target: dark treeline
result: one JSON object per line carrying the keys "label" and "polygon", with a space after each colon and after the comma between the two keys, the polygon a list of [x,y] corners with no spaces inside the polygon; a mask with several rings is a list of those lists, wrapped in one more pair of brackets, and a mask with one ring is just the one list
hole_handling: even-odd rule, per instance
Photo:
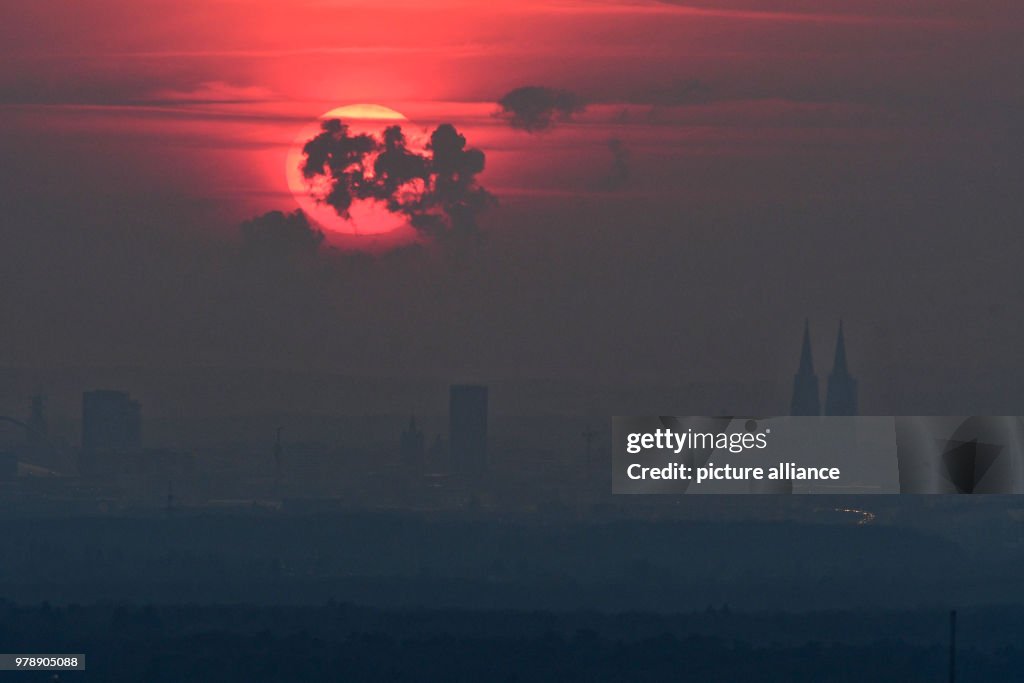
{"label": "dark treeline", "polygon": [[[339,604],[310,608],[274,607],[163,607],[116,605],[23,607],[0,603],[0,641],[11,651],[84,653],[88,670],[63,674],[61,680],[144,681],[310,681],[333,680],[376,681],[814,681],[944,681],[947,657],[942,611],[872,613],[830,612],[807,614],[740,614],[720,609],[682,615],[446,611],[438,610],[384,611]],[[975,609],[965,622],[1002,635],[984,643],[962,645],[959,655],[958,681],[1018,680],[1024,671],[1024,649],[1013,643],[1024,618],[1024,609]],[[24,674],[23,680],[48,680],[41,674]],[[900,629],[912,634],[906,638],[888,635]]]}
{"label": "dark treeline", "polygon": [[166,604],[195,603],[322,604],[331,599],[385,607],[412,605],[441,608],[643,611],[678,612],[727,603],[738,609],[910,608],[932,604],[1004,604],[1024,600],[1024,580],[1019,573],[1024,551],[1012,544],[993,545],[987,553],[972,553],[952,539],[899,526],[782,522],[582,521],[478,519],[366,513],[308,515],[176,514],[141,517],[100,517],[0,520],[0,534],[14,551],[0,558],[0,598],[22,603],[87,604],[102,600]]}

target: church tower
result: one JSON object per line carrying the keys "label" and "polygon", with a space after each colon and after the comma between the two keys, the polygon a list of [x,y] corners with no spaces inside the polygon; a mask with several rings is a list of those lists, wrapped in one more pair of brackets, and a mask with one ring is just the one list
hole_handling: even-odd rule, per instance
{"label": "church tower", "polygon": [[858,390],[857,381],[848,371],[843,325],[840,321],[836,344],[833,368],[828,378],[825,412],[826,415],[835,416],[852,416],[858,414]]}
{"label": "church tower", "polygon": [[799,368],[794,377],[790,414],[796,416],[817,416],[821,414],[819,396],[819,385],[817,376],[814,372],[808,321],[805,320],[805,326]]}
{"label": "church tower", "polygon": [[425,447],[425,436],[422,430],[418,428],[414,416],[411,416],[407,428],[401,433],[400,440],[400,458],[403,464],[414,467],[422,467],[424,463]]}

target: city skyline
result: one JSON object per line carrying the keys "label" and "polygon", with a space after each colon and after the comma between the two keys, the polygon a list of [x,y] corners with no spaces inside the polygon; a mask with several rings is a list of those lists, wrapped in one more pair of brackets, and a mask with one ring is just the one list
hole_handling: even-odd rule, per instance
{"label": "city skyline", "polygon": [[1024,503],[1024,280],[1021,276],[1024,168],[1024,4],[1017,0],[306,0],[10,0],[0,6],[0,533],[11,549],[0,560],[0,662],[60,681],[484,681],[850,681],[1019,680],[1024,669]]}

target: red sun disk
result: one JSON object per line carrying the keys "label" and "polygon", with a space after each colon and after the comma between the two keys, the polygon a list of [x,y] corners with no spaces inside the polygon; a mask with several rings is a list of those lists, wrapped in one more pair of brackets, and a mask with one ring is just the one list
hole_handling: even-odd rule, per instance
{"label": "red sun disk", "polygon": [[357,104],[335,108],[323,114],[318,121],[303,128],[288,151],[285,170],[288,187],[299,206],[309,219],[324,231],[327,236],[376,236],[395,233],[409,227],[405,216],[388,210],[383,202],[367,199],[354,201],[349,210],[349,218],[342,217],[332,207],[320,200],[326,188],[323,177],[308,179],[304,177],[301,168],[304,159],[302,150],[305,144],[320,132],[322,120],[338,119],[347,124],[352,134],[371,134],[379,139],[386,126],[408,121],[401,113],[383,106],[371,104]]}

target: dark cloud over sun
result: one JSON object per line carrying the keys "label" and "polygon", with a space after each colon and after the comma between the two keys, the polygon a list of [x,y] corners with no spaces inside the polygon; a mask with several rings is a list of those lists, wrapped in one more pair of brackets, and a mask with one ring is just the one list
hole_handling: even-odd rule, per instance
{"label": "dark cloud over sun", "polygon": [[379,136],[368,133],[353,134],[347,124],[336,118],[322,122],[320,133],[303,145],[302,175],[309,181],[322,180],[322,195],[318,199],[332,208],[341,218],[349,218],[353,203],[367,200],[383,203],[389,212],[406,217],[412,227],[428,236],[437,236],[447,232],[466,233],[476,230],[478,214],[495,202],[493,195],[478,183],[477,176],[484,170],[485,156],[482,151],[467,146],[466,138],[452,124],[441,124],[431,133],[422,153],[412,150],[400,125],[387,126]]}

